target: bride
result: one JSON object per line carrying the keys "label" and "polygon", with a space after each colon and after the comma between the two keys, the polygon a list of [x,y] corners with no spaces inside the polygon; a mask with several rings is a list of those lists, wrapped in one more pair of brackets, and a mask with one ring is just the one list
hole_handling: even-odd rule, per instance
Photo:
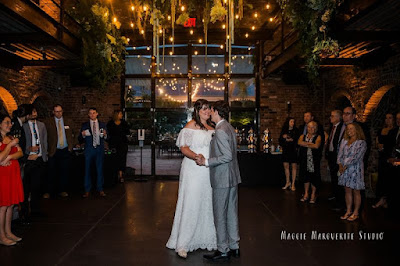
{"label": "bride", "polygon": [[187,258],[187,253],[195,250],[199,248],[211,250],[216,249],[216,232],[214,224],[212,201],[212,190],[210,180],[209,168],[197,165],[195,159],[198,154],[202,154],[208,159],[210,143],[214,129],[210,119],[210,106],[207,100],[199,99],[194,103],[193,120],[189,121],[179,134],[176,144],[185,156],[182,162],[179,181],[178,197],[173,225],[170,237],[166,245],[167,248],[174,249],[180,257]]}

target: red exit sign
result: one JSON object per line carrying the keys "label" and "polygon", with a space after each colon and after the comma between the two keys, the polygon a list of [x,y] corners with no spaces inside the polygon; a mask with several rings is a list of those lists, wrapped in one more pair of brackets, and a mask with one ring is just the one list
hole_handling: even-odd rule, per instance
{"label": "red exit sign", "polygon": [[184,23],[184,27],[195,27],[196,25],[196,18],[190,18]]}

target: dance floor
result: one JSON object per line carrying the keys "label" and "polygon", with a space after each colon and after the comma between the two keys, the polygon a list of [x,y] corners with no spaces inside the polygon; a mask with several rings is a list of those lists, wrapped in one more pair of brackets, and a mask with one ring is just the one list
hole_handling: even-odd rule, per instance
{"label": "dance floor", "polygon": [[[16,234],[23,237],[23,241],[12,247],[0,246],[0,266],[33,265],[166,265],[209,265],[202,257],[207,251],[200,250],[190,253],[186,260],[180,259],[173,250],[166,249],[165,244],[169,236],[173,219],[178,187],[178,181],[165,181],[137,182],[129,181],[107,190],[107,198],[101,198],[94,194],[88,199],[83,199],[77,194],[67,199],[55,199],[43,200],[43,210],[47,216],[34,219],[31,225],[14,225]],[[270,265],[394,265],[393,259],[398,257],[396,242],[400,235],[400,224],[387,218],[383,210],[373,210],[368,204],[360,221],[353,222],[341,221],[338,217],[342,214],[331,210],[324,191],[318,203],[313,205],[298,202],[302,191],[283,191],[278,187],[239,187],[239,215],[241,242],[241,258],[231,258],[230,265],[262,266]],[[310,240],[312,231],[323,233],[354,233],[354,240]],[[383,232],[383,240],[359,240],[359,230],[366,232]],[[282,231],[306,234],[307,240],[281,240]]]}

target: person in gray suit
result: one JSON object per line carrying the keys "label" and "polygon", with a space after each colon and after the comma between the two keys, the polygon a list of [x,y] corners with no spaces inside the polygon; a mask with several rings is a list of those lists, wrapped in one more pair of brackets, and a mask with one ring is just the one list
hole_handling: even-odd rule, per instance
{"label": "person in gray suit", "polygon": [[199,154],[196,160],[197,164],[206,166],[210,168],[210,178],[213,195],[213,203],[214,223],[216,228],[217,238],[217,246],[218,250],[211,254],[203,255],[204,258],[211,261],[220,261],[229,260],[231,256],[236,257],[240,257],[239,243],[238,206],[238,185],[241,181],[237,157],[237,149],[236,134],[234,129],[227,121],[229,114],[229,105],[223,101],[217,101],[212,105],[211,112],[211,120],[216,123],[215,134],[211,140],[210,149],[210,158],[206,159],[203,155]]}
{"label": "person in gray suit", "polygon": [[[46,170],[46,163],[48,159],[47,150],[47,131],[44,123],[37,120],[37,113],[36,108],[30,104],[28,114],[28,122],[23,124],[26,141],[25,151],[24,152],[27,158],[24,171],[25,172],[23,182],[25,198],[21,212],[24,219],[28,218],[30,215],[37,216],[43,215],[40,211],[41,184]],[[31,212],[29,212],[29,193],[31,194],[30,207]]]}

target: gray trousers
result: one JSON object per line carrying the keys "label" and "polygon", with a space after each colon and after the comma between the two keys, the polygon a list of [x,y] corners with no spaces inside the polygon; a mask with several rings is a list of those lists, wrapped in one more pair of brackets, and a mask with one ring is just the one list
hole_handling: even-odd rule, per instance
{"label": "gray trousers", "polygon": [[217,247],[220,252],[227,252],[230,250],[239,248],[239,242],[240,238],[239,235],[238,212],[238,195],[237,186],[233,187],[227,188],[213,188],[213,205],[214,223],[216,228],[217,238]]}

